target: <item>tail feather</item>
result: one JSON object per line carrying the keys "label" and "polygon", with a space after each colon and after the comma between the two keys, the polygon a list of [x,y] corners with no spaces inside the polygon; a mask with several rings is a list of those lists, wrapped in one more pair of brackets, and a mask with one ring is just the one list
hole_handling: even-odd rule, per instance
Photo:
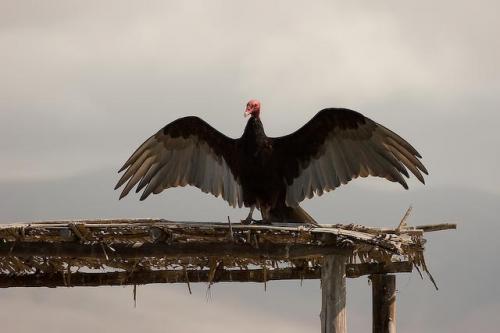
{"label": "tail feather", "polygon": [[275,207],[270,210],[270,220],[273,222],[296,223],[307,223],[315,225],[319,225],[304,209],[299,206],[295,207],[290,207],[286,206],[282,207]]}

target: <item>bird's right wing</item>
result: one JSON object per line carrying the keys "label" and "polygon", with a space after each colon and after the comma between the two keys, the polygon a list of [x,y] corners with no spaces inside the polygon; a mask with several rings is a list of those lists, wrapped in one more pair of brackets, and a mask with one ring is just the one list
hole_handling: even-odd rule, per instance
{"label": "bird's right wing", "polygon": [[354,178],[372,176],[382,177],[394,182],[398,182],[407,189],[407,184],[402,175],[409,177],[407,168],[424,184],[422,173],[427,174],[427,170],[420,161],[421,156],[408,142],[392,131],[357,112],[346,109],[324,109],[316,114],[310,121],[297,131],[289,135],[272,139],[275,156],[275,164],[282,167],[282,172],[287,186],[286,199],[286,204],[293,207],[306,198],[310,198],[316,195],[320,195],[350,181]]}
{"label": "bird's right wing", "polygon": [[220,196],[233,207],[243,205],[242,188],[235,174],[238,162],[236,148],[236,140],[225,136],[198,117],[185,117],[176,120],[163,128],[143,143],[125,163],[119,172],[126,170],[116,185],[115,190],[127,182],[121,194],[120,199],[128,194],[131,189],[137,184],[136,193],[145,188],[140,199],[143,200],[152,193],[156,194],[170,187],[192,185],[197,187],[206,193],[210,193],[217,197]]}

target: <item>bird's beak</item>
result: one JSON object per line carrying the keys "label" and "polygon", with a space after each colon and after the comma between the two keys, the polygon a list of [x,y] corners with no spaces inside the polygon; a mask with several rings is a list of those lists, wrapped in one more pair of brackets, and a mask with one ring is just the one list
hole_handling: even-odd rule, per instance
{"label": "bird's beak", "polygon": [[244,118],[245,118],[251,114],[250,110],[247,108],[244,113]]}

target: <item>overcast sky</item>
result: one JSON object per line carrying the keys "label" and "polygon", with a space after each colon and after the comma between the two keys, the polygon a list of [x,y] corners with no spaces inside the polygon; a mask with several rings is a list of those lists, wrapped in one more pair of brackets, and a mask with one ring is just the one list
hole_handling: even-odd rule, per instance
{"label": "overcast sky", "polygon": [[[243,109],[250,97],[262,100],[262,116],[268,136],[284,135],[298,128],[324,107],[345,107],[355,109],[401,134],[419,150],[430,173],[425,186],[410,180],[410,191],[403,191],[398,185],[381,180],[356,181],[345,188],[304,204],[319,221],[389,225],[395,223],[410,203],[422,205],[415,208],[416,222],[430,223],[453,219],[462,221],[462,231],[431,237],[430,251],[441,281],[449,282],[448,294],[442,290],[440,299],[425,282],[410,282],[407,293],[420,300],[411,305],[412,311],[430,316],[449,305],[450,309],[442,321],[413,322],[407,313],[405,331],[419,332],[419,325],[442,332],[469,331],[467,325],[483,324],[483,332],[494,331],[493,314],[500,312],[498,287],[485,276],[482,291],[458,298],[453,295],[462,292],[462,281],[452,284],[460,269],[447,266],[449,257],[459,249],[440,245],[432,248],[432,241],[461,247],[461,241],[471,241],[481,252],[462,251],[469,261],[481,257],[480,269],[488,256],[499,254],[495,239],[488,248],[473,224],[499,229],[495,223],[500,190],[499,156],[500,56],[498,1],[289,1],[0,1],[0,220],[5,221],[74,217],[151,216],[190,219],[242,217],[247,211],[232,210],[223,202],[191,189],[175,189],[140,204],[135,196],[117,203],[112,187],[117,180],[115,172],[142,141],[171,120],[187,115],[199,115],[225,134],[240,137],[244,126]],[[278,283],[276,297],[290,297],[288,302],[303,300],[306,308],[280,312],[277,318],[259,309],[272,295],[255,296],[252,287],[219,286],[220,298],[207,306],[202,285],[197,296],[187,296],[171,285],[160,289],[178,301],[177,316],[185,306],[208,311],[203,323],[215,321],[210,313],[234,312],[235,318],[262,318],[268,327],[285,327],[284,332],[308,332],[320,322],[309,313],[319,313],[319,290],[313,282],[305,289]],[[93,320],[102,320],[101,302],[121,310],[140,321],[144,303],[159,307],[165,306],[151,286],[137,310],[122,304],[116,288],[107,288],[84,295],[85,291],[11,290],[0,293],[0,304],[13,303],[10,311],[33,311],[43,303],[47,315],[80,299],[71,314],[72,321],[88,313],[81,306],[92,308]],[[354,293],[350,319],[365,328],[369,326],[369,307]],[[152,331],[161,331],[161,317],[169,315],[159,310],[148,314]],[[482,311],[470,311],[459,306],[475,294]],[[229,294],[241,292],[254,300],[250,304]],[[191,332],[195,327],[187,324],[172,331]],[[365,281],[351,283],[364,289],[363,295],[369,292]],[[195,212],[183,209],[194,204],[201,208]],[[215,319],[220,331],[228,325]]]}

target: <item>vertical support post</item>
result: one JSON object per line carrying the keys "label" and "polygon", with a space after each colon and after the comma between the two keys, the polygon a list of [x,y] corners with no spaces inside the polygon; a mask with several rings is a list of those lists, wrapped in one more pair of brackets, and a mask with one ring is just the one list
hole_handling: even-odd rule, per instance
{"label": "vertical support post", "polygon": [[372,283],[372,310],[373,320],[372,333],[396,333],[396,275],[380,274],[374,274],[370,276]]}
{"label": "vertical support post", "polygon": [[347,333],[346,320],[346,272],[345,270],[347,258],[339,255],[329,255],[324,257],[321,272],[322,304],[322,308],[320,316],[321,322],[321,333]]}

